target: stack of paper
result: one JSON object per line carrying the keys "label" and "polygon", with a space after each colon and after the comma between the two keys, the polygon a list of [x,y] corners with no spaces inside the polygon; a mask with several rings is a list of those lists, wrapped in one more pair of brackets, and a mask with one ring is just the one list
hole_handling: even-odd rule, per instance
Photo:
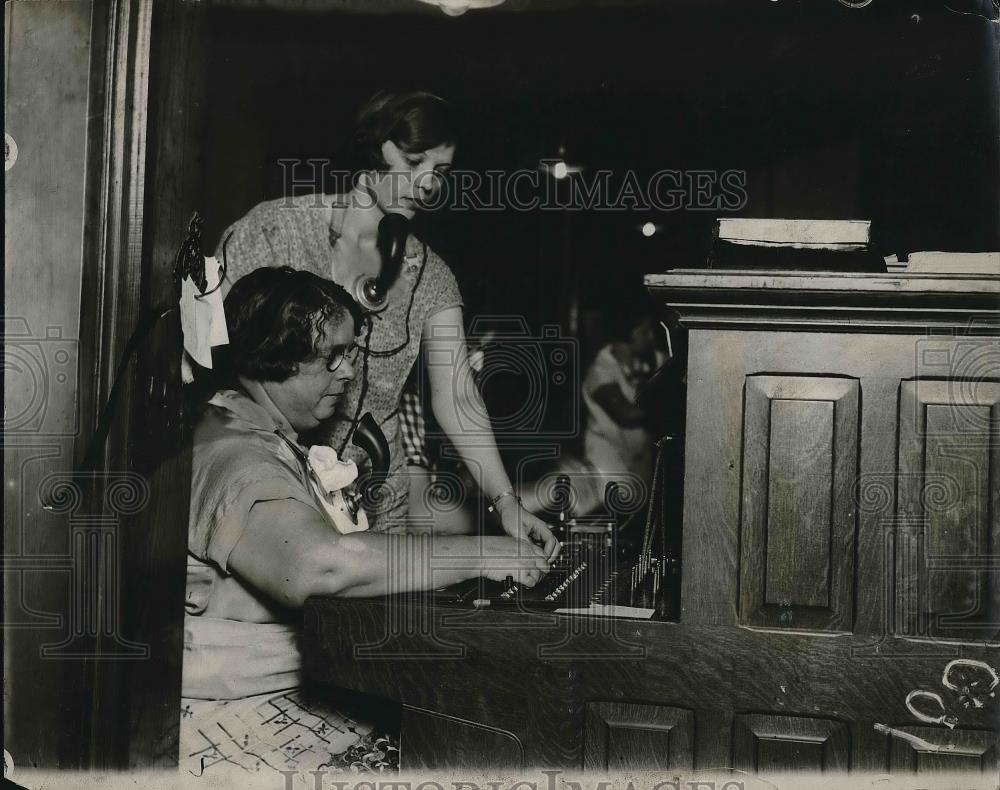
{"label": "stack of paper", "polygon": [[717,237],[709,259],[709,267],[728,269],[780,269],[851,272],[885,272],[885,263],[881,257],[870,250],[870,220],[755,218],[723,218],[718,221]]}
{"label": "stack of paper", "polygon": [[734,218],[719,219],[718,239],[739,245],[769,247],[789,247],[799,249],[852,250],[866,249],[870,240],[870,221],[863,220]]}

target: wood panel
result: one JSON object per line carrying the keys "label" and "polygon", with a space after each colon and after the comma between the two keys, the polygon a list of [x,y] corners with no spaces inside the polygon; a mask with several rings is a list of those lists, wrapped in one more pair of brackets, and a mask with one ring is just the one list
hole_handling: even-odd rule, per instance
{"label": "wood panel", "polygon": [[735,624],[737,620],[737,568],[740,495],[742,388],[747,371],[745,349],[738,338],[720,338],[717,333],[693,330],[689,335],[689,371],[687,387],[687,431],[699,435],[698,442],[686,438],[684,481],[684,511],[683,570],[681,580],[681,619],[686,622]]}
{"label": "wood panel", "polygon": [[1000,550],[1000,447],[996,426],[1000,425],[1000,383],[989,381],[970,382],[918,379],[900,383],[899,435],[899,497],[896,530],[896,628],[902,633],[969,639],[989,638],[997,633],[1000,593],[996,563]]}
{"label": "wood panel", "polygon": [[824,719],[776,715],[748,714],[735,716],[733,743],[733,767],[738,770],[756,773],[769,773],[800,771],[818,772],[845,771],[849,768],[850,739],[848,724]]}
{"label": "wood panel", "polygon": [[765,604],[783,607],[796,606],[826,608],[830,607],[831,569],[830,537],[834,447],[832,401],[773,399],[770,406],[766,507]]}
{"label": "wood panel", "polygon": [[859,386],[857,379],[808,376],[749,376],[745,388],[740,575],[740,619],[742,623],[801,629],[851,630],[853,612],[855,511],[853,501],[858,462]]}
{"label": "wood panel", "polygon": [[[892,335],[695,330],[690,331],[687,412],[688,439],[685,450],[684,493],[684,526],[681,619],[688,623],[737,623],[739,600],[737,569],[740,550],[741,488],[744,388],[748,376],[766,374],[796,377],[850,377],[864,394],[864,408],[860,410],[859,496],[852,495],[851,517],[857,520],[855,633],[887,634],[887,614],[890,610],[892,555],[885,552],[888,528],[894,516],[896,453],[894,437],[897,423],[899,381],[913,374],[914,338]],[[945,348],[953,341],[929,337],[926,345]]]}
{"label": "wood panel", "polygon": [[4,176],[3,456],[4,476],[3,563],[4,745],[17,767],[50,767],[59,763],[65,691],[85,684],[78,660],[39,660],[43,646],[60,642],[69,628],[71,562],[68,516],[45,511],[38,498],[44,481],[54,474],[68,473],[73,467],[74,444],[81,427],[77,382],[80,360],[81,259],[85,219],[84,198],[88,119],[88,65],[92,56],[91,21],[93,2],[82,0],[72,3],[5,3],[4,126],[19,152]]}
{"label": "wood panel", "polygon": [[931,773],[936,772],[978,772],[995,775],[1000,767],[997,756],[1000,751],[997,730],[949,729],[942,727],[917,726],[902,726],[894,729],[913,738],[894,737],[889,746],[890,756],[889,763],[891,772]]}
{"label": "wood panel", "polygon": [[885,437],[895,435],[897,423],[898,380],[889,369],[889,377],[863,376],[859,383],[864,397],[861,422],[859,481],[855,503],[858,515],[856,590],[854,633],[887,635],[891,628],[893,557],[891,541],[891,525],[895,515],[896,489],[896,448]]}
{"label": "wood panel", "polygon": [[614,772],[645,770],[692,770],[694,766],[694,716],[691,710],[665,706],[603,702],[587,704],[584,743],[584,769],[589,771]]}
{"label": "wood panel", "polygon": [[[125,540],[127,607],[125,614],[130,637],[149,646],[149,660],[130,663],[122,674],[127,708],[121,714],[128,723],[127,745],[120,759],[131,768],[176,766],[183,635],[183,614],[190,479],[191,447],[185,440],[185,403],[181,395],[180,364],[182,341],[179,318],[175,313],[162,320],[145,343],[136,366],[135,397],[127,408],[130,418],[128,464],[150,479],[150,504],[129,522]],[[142,257],[143,309],[176,303],[178,295],[173,278],[173,261],[194,210],[203,212],[201,152],[206,84],[203,77],[208,43],[205,6],[198,3],[154,3],[151,23],[149,137],[149,169],[145,194],[147,208]]]}
{"label": "wood panel", "polygon": [[[136,0],[110,0],[92,4],[11,4],[12,15],[47,15],[45,35],[32,36],[32,24],[20,24],[16,40],[46,40],[46,61],[64,59],[72,77],[64,78],[33,67],[41,93],[52,92],[56,110],[45,100],[33,104],[43,127],[28,144],[29,161],[52,167],[52,185],[33,184],[34,197],[55,196],[63,208],[77,201],[72,212],[23,202],[31,266],[16,269],[31,274],[31,283],[18,302],[57,311],[70,299],[77,307],[53,321],[76,353],[76,326],[80,336],[78,376],[52,369],[58,385],[46,394],[68,400],[76,462],[83,458],[142,308],[175,301],[169,277],[173,253],[185,230],[166,227],[180,212],[189,217],[193,204],[191,172],[197,172],[197,94],[203,87],[192,26],[177,23],[200,13],[197,4],[153,4]],[[55,543],[65,544],[44,558],[50,570],[65,571],[69,579],[45,573],[46,584],[72,591],[62,619],[67,638],[41,632],[51,660],[38,663],[38,650],[18,667],[31,666],[41,677],[19,687],[32,690],[37,703],[24,715],[44,726],[12,728],[46,744],[42,763],[64,767],[119,767],[175,764],[180,674],[188,473],[182,454],[170,468],[161,464],[160,428],[169,417],[149,389],[141,386],[136,397],[128,376],[104,451],[95,456],[95,475],[74,476],[71,457],[59,468],[80,500],[58,520],[41,508],[37,489],[24,506],[47,524],[56,521]],[[158,156],[147,157],[148,102],[154,15],[164,40],[160,46],[158,136]],[[140,514],[95,481],[128,478],[140,470],[147,509]],[[140,350],[139,370],[145,373],[150,361],[178,351],[178,334],[162,331]],[[39,238],[74,241],[50,264],[39,252]],[[65,542],[72,533],[75,545],[92,545],[103,550],[72,555]],[[149,238],[159,242],[160,256],[150,256]],[[39,284],[54,289],[48,297],[36,297]],[[62,355],[55,336],[49,335],[47,346]],[[55,138],[72,139],[72,156],[64,144]],[[96,525],[76,528],[85,516]],[[35,143],[47,146],[43,156],[35,153]],[[47,615],[49,606],[31,603]],[[60,672],[58,681],[43,676]]]}
{"label": "wood panel", "polygon": [[[665,301],[680,315],[680,325],[686,328],[747,331],[765,329],[791,333],[841,332],[843,337],[870,339],[878,335],[898,333],[927,338],[929,332],[964,333],[976,323],[974,335],[1000,335],[1000,325],[982,318],[995,313],[1000,290],[998,278],[985,275],[954,275],[946,272],[889,274],[848,272],[760,271],[677,269],[667,273],[645,275],[646,288]],[[835,357],[822,353],[816,360],[818,366]],[[908,363],[913,370],[912,340]],[[875,359],[884,359],[886,355],[876,352]]]}
{"label": "wood panel", "polygon": [[[81,462],[90,447],[99,416],[112,391],[117,371],[140,313],[141,263],[146,156],[148,73],[152,7],[137,0],[108,0],[95,4],[93,18],[93,55],[89,70],[89,117],[82,276],[80,406],[83,431],[75,454]],[[122,565],[125,554],[118,550],[95,575],[91,594],[97,599],[115,602],[106,608],[117,619],[99,624],[89,655],[79,661],[85,679],[82,684],[67,688],[67,715],[80,720],[81,727],[62,731],[67,748],[62,764],[93,768],[121,767],[128,739],[126,692],[122,682],[128,660],[117,654],[117,644],[129,631],[119,617],[130,582]],[[94,469],[121,474],[128,469],[128,408],[116,409],[103,450],[92,459]],[[93,515],[100,515],[101,492],[96,489],[86,492]],[[112,510],[117,530],[124,532],[125,520]],[[131,380],[127,378],[121,403],[127,407]],[[120,548],[124,538],[120,534],[115,544]],[[80,573],[89,569],[84,565],[73,572]]]}
{"label": "wood panel", "polygon": [[[704,768],[729,764],[727,717],[734,711],[785,712],[795,717],[813,712],[835,721],[915,722],[904,703],[910,689],[939,687],[944,664],[959,655],[957,647],[890,637],[880,641],[876,658],[864,653],[871,645],[871,636],[784,633],[743,628],[623,620],[599,632],[582,628],[577,617],[482,610],[456,620],[453,609],[438,606],[428,615],[434,626],[425,632],[390,630],[391,607],[383,602],[312,598],[306,604],[304,646],[307,675],[313,679],[513,732],[524,746],[526,767],[583,767],[586,706],[596,702],[661,706],[695,711],[695,765]],[[995,713],[984,708],[960,711],[960,726],[989,729]],[[626,657],[607,654],[616,641],[645,646],[642,654]],[[961,649],[967,657],[994,662],[995,648],[968,645]],[[461,647],[461,657],[432,654],[432,646],[442,640]],[[551,645],[565,642],[573,634],[573,652],[540,659]],[[357,658],[357,645],[382,644],[382,654]],[[880,756],[867,761],[869,765],[885,757],[885,747],[879,740]]]}

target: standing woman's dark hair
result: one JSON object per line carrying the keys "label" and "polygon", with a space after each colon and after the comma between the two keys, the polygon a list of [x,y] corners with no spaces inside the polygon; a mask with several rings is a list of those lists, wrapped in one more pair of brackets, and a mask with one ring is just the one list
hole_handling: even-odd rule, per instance
{"label": "standing woman's dark hair", "polygon": [[455,115],[447,101],[437,95],[422,91],[412,91],[399,93],[380,91],[367,102],[357,115],[352,146],[352,163],[354,172],[366,170],[385,171],[388,166],[382,155],[381,148],[384,142],[391,141],[405,153],[419,153],[445,144],[454,145],[457,141],[457,125]]}

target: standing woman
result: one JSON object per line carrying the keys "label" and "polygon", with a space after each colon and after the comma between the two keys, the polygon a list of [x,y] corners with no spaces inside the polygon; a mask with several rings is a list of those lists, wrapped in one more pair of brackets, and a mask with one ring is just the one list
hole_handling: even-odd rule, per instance
{"label": "standing woman", "polygon": [[[370,410],[385,434],[391,451],[390,472],[381,502],[369,509],[374,530],[405,526],[408,509],[408,480],[400,434],[399,395],[422,347],[428,363],[432,411],[499,515],[505,533],[542,544],[551,557],[558,551],[558,543],[543,521],[523,509],[504,468],[489,427],[489,418],[477,388],[466,384],[471,381],[460,292],[451,269],[424,243],[407,233],[401,272],[387,292],[387,304],[381,311],[371,313],[368,331],[361,338],[360,372],[348,388],[341,409],[323,440],[350,459],[363,460],[362,453],[347,443],[357,417]],[[378,276],[383,262],[378,243],[380,222],[388,215],[408,219],[435,201],[455,155],[456,135],[451,110],[443,99],[427,92],[381,93],[372,98],[358,115],[353,140],[356,174],[353,190],[343,195],[312,194],[269,201],[257,205],[224,233],[217,255],[225,258],[229,285],[255,268],[285,265],[311,271],[331,279],[353,292],[359,278]],[[475,426],[475,436],[465,437],[469,425]]]}

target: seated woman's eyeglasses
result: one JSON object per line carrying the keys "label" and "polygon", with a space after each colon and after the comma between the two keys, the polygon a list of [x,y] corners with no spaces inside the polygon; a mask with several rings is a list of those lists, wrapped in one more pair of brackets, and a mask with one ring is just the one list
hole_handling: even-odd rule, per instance
{"label": "seated woman's eyeglasses", "polygon": [[358,358],[359,348],[356,344],[352,344],[351,346],[334,351],[328,358],[326,367],[329,372],[333,372],[337,370],[346,359],[353,365]]}

